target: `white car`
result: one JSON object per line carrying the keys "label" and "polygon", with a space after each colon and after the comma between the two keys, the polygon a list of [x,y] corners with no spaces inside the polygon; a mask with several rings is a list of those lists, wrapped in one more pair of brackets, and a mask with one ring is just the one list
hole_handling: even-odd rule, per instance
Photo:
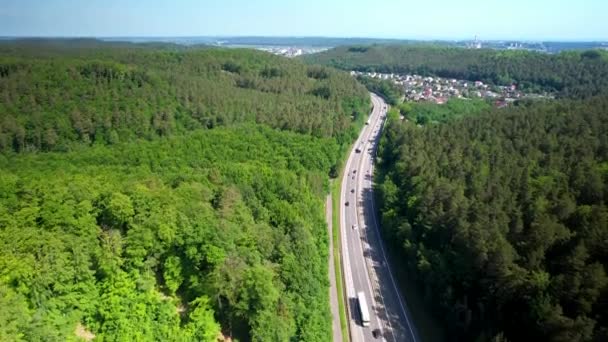
{"label": "white car", "polygon": [[353,226],[352,224],[352,229],[355,230],[359,229],[358,228],[358,227],[355,223]]}

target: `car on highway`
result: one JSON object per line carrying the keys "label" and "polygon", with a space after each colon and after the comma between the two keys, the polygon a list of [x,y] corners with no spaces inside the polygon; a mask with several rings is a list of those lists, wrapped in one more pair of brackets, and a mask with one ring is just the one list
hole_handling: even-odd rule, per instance
{"label": "car on highway", "polygon": [[355,188],[351,189],[351,193],[355,193],[355,189],[353,189]]}
{"label": "car on highway", "polygon": [[359,227],[355,224],[353,224],[352,227],[353,230],[357,230],[358,228]]}
{"label": "car on highway", "polygon": [[353,174],[355,174],[357,170],[355,170],[357,169],[353,170]]}
{"label": "car on highway", "polygon": [[346,201],[345,204],[345,206],[349,206],[349,201]]}

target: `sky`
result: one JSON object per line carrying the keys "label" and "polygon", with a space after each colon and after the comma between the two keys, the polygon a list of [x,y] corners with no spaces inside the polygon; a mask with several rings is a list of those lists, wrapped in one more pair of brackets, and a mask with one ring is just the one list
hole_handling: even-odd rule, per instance
{"label": "sky", "polygon": [[0,0],[0,36],[128,37],[225,36],[295,36],[362,37],[413,39],[472,39],[476,36],[483,40],[509,39],[526,40],[570,40],[574,41],[595,40],[608,41],[608,0],[347,0]]}

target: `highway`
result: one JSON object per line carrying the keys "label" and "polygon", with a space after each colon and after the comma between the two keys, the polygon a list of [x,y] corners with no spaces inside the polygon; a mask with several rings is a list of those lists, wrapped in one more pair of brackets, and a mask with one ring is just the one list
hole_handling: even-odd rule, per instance
{"label": "highway", "polygon": [[[400,294],[390,268],[390,264],[385,254],[385,248],[381,239],[374,207],[372,182],[374,158],[387,111],[386,103],[378,96],[371,94],[373,109],[368,120],[369,124],[364,127],[351,152],[345,166],[341,190],[340,223],[341,253],[346,292],[346,298],[351,340],[355,342],[384,340],[389,341],[419,341],[418,337],[404,299]],[[359,291],[364,291],[370,313],[370,325],[366,327],[362,326],[356,297]],[[381,337],[373,337],[373,330],[379,330]]]}

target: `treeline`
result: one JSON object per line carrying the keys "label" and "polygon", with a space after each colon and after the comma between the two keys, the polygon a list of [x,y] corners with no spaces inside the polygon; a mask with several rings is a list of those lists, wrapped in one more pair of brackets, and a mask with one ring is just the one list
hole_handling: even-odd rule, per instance
{"label": "treeline", "polygon": [[563,97],[590,97],[604,92],[608,87],[608,53],[596,50],[563,52],[559,54],[548,54],[520,51],[501,51],[485,49],[471,49],[431,46],[383,45],[371,45],[358,47],[341,46],[330,50],[303,57],[310,63],[328,65],[347,70],[352,70],[387,73],[413,73],[428,76],[436,76],[486,82],[492,84],[506,85],[515,83],[523,90],[535,92],[544,91],[557,93]]}
{"label": "treeline", "polygon": [[339,147],[332,138],[318,138],[248,125],[231,128],[220,128],[161,139],[153,142],[140,141],[112,146],[82,147],[67,153],[18,154],[0,157],[0,304],[0,341],[55,341],[76,340],[75,330],[78,325],[103,341],[215,341],[225,335],[244,341],[326,341],[330,339],[327,268],[327,238],[322,199],[327,191],[327,171],[339,156]]}
{"label": "treeline", "polygon": [[427,301],[444,322],[453,340],[472,341],[604,341],[608,339],[608,204],[608,98],[602,97],[583,101],[557,101],[510,108],[495,113],[472,116],[442,124],[419,127],[410,122],[401,121],[393,114],[381,142],[379,155],[380,175],[377,190],[385,239],[400,253],[402,267],[407,268],[417,280]]}
{"label": "treeline", "polygon": [[109,144],[141,138],[148,139],[177,134],[198,129],[252,122],[320,137],[335,137],[343,144],[351,141],[355,133],[350,124],[368,112],[369,97],[363,87],[345,73],[322,67],[312,66],[254,50],[199,48],[179,48],[175,45],[104,43],[88,40],[64,41],[26,40],[0,42],[0,151],[68,151],[76,144]]}

